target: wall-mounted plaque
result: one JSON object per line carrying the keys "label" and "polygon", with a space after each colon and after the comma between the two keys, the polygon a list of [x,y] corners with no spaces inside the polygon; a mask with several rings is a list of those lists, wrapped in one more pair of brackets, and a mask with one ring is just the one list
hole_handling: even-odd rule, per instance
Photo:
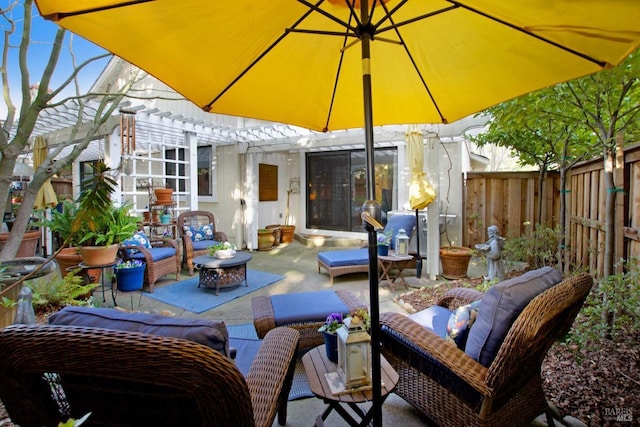
{"label": "wall-mounted plaque", "polygon": [[259,201],[278,201],[278,167],[274,165],[265,164],[259,163]]}

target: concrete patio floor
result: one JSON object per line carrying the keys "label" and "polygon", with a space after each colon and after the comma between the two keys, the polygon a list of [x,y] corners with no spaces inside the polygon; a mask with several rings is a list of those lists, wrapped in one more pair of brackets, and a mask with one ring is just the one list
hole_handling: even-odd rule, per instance
{"label": "concrete patio floor", "polygon": [[[227,325],[235,325],[252,323],[251,299],[256,296],[329,289],[347,289],[354,293],[364,302],[369,302],[369,286],[368,275],[360,273],[336,277],[331,285],[329,275],[323,270],[318,274],[317,261],[317,253],[321,251],[339,249],[334,247],[315,247],[311,241],[308,246],[295,240],[291,243],[281,245],[269,251],[251,251],[252,259],[248,264],[248,268],[283,275],[283,279],[269,286],[262,288],[201,314],[196,314],[155,300],[142,293],[141,306],[137,306],[139,295],[138,291],[133,293],[134,310],[156,312],[167,310],[179,317],[220,319],[225,321]],[[392,393],[383,406],[383,425],[410,427],[427,425],[426,419],[409,404]],[[316,416],[322,413],[326,405],[320,399],[309,398],[289,402],[288,411],[287,426],[293,427],[314,425]],[[397,312],[406,314],[406,311],[393,301],[395,297],[412,289],[430,284],[429,280],[425,279],[425,269],[423,268],[423,278],[417,280],[415,268],[404,271],[411,288],[406,290],[403,286],[396,286],[395,292],[383,282],[379,288],[380,312]],[[485,261],[473,258],[469,270],[470,277],[477,277],[486,273]],[[131,293],[118,293],[117,302],[120,307],[127,309],[131,308]],[[325,422],[325,426],[343,426],[347,424],[334,411]],[[94,297],[98,306],[112,307],[111,293],[107,291],[106,303],[102,303],[102,291],[96,290]],[[167,276],[156,283],[157,288],[171,284],[174,280]],[[184,268],[181,280],[190,277]]]}

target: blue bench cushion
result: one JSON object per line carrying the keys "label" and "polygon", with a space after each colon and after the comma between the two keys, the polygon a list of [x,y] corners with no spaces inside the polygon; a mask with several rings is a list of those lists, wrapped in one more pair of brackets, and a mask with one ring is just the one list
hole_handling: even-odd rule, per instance
{"label": "blue bench cushion", "polygon": [[229,341],[227,329],[224,322],[214,320],[178,318],[146,313],[129,313],[107,308],[67,307],[49,317],[49,323],[56,325],[82,326],[143,333],[159,336],[185,339],[205,345],[229,357]]}
{"label": "blue bench cushion", "polygon": [[365,265],[369,263],[368,252],[368,248],[362,248],[360,249],[338,250],[333,251],[319,252],[318,257],[323,263],[330,267],[336,267],[358,265]]}
{"label": "blue bench cushion", "polygon": [[562,277],[558,271],[551,267],[544,267],[539,269],[530,271],[522,275],[501,282],[491,287],[482,298],[476,320],[469,332],[465,352],[484,366],[489,367],[497,353],[512,324],[521,312],[533,298],[561,281]]}
{"label": "blue bench cushion", "polygon": [[[154,262],[156,262],[170,257],[175,256],[176,252],[174,248],[170,247],[165,247],[157,248],[153,247],[155,248],[148,249],[151,255]],[[138,251],[130,256],[131,258],[136,259],[145,260],[144,254]]]}
{"label": "blue bench cushion", "polygon": [[439,336],[444,339],[447,335],[447,325],[452,313],[449,309],[437,305],[433,305],[426,309],[409,315],[410,318],[420,325],[429,329],[436,333]]}
{"label": "blue bench cushion", "polygon": [[304,292],[274,295],[270,297],[271,303],[273,309],[275,322],[277,326],[284,326],[295,323],[318,321],[324,321],[329,314],[336,312],[346,315],[350,312],[346,305],[334,291],[330,290],[325,291]]}

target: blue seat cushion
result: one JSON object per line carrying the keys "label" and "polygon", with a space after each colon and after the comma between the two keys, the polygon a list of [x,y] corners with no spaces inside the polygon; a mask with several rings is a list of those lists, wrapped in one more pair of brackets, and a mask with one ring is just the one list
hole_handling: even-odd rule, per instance
{"label": "blue seat cushion", "polygon": [[341,313],[345,315],[349,314],[349,310],[346,305],[334,291],[330,290],[324,291],[306,292],[272,295],[270,298],[274,314],[275,322],[277,326],[284,326],[293,323],[320,321],[324,321],[329,314],[334,313]]}
{"label": "blue seat cushion", "polygon": [[431,330],[444,339],[447,335],[447,324],[452,313],[449,309],[437,305],[433,305],[426,309],[409,315],[410,318],[422,326]]}
{"label": "blue seat cushion", "polygon": [[365,265],[369,263],[368,252],[368,248],[363,248],[359,249],[340,250],[320,252],[318,254],[318,258],[325,264],[330,267],[336,267],[356,265]]}
{"label": "blue seat cushion", "polygon": [[241,338],[229,338],[229,347],[237,350],[234,361],[236,366],[245,377],[246,377],[257,354],[262,344],[262,340]]}
{"label": "blue seat cushion", "polygon": [[501,282],[491,287],[482,298],[476,320],[468,335],[465,351],[468,355],[486,367],[490,366],[514,321],[531,300],[541,293],[560,282],[563,278],[558,271],[551,267],[544,267],[539,269],[529,271],[522,275]]}
{"label": "blue seat cushion", "polygon": [[196,241],[192,242],[192,248],[197,251],[204,250],[220,242],[213,240],[198,240],[200,241]]}
{"label": "blue seat cushion", "polygon": [[[176,255],[176,251],[173,247],[168,247],[154,248],[148,249],[151,255],[154,262],[162,260]],[[145,260],[144,254],[139,251],[136,253],[131,255],[131,258]]]}
{"label": "blue seat cushion", "polygon": [[411,237],[416,226],[416,219],[415,215],[411,214],[396,214],[390,218],[385,226],[384,231],[391,231],[392,238],[391,239],[390,249],[395,251],[395,242],[397,233],[400,229],[404,229],[407,235],[407,236]]}
{"label": "blue seat cushion", "polygon": [[208,346],[229,358],[229,340],[226,326],[223,321],[204,319],[194,319],[170,317],[157,314],[141,313],[130,313],[108,308],[96,308],[68,306],[49,317],[49,324],[60,325],[94,327],[114,330],[145,333],[152,335],[185,339]]}

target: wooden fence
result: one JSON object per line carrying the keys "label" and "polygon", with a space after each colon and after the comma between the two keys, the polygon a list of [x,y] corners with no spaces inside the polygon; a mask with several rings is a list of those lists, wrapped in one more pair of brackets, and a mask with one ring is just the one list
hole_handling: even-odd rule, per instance
{"label": "wooden fence", "polygon": [[[570,264],[575,268],[585,268],[597,277],[601,275],[604,262],[604,247],[605,203],[607,191],[616,192],[615,242],[614,260],[640,258],[640,144],[625,149],[619,153],[617,164],[614,170],[614,179],[618,189],[606,190],[604,183],[604,170],[602,157],[575,166],[568,175],[567,192],[567,221],[568,239],[566,243]],[[560,182],[558,173],[548,173],[541,194],[538,188],[538,174],[534,172],[470,172],[466,182],[463,212],[463,245],[470,247],[487,240],[486,227],[490,225],[498,225],[501,235],[508,237],[526,235],[532,228],[527,224],[535,224],[537,208],[542,204],[542,222],[553,227],[557,225],[560,205]]]}
{"label": "wooden fence", "polygon": [[477,243],[484,243],[487,239],[486,227],[490,225],[498,225],[501,236],[508,237],[527,235],[537,221],[538,209],[542,209],[542,223],[555,227],[559,214],[559,173],[553,172],[548,174],[544,182],[541,195],[539,187],[539,174],[535,172],[469,172],[467,176],[463,201],[463,246],[473,247]]}

